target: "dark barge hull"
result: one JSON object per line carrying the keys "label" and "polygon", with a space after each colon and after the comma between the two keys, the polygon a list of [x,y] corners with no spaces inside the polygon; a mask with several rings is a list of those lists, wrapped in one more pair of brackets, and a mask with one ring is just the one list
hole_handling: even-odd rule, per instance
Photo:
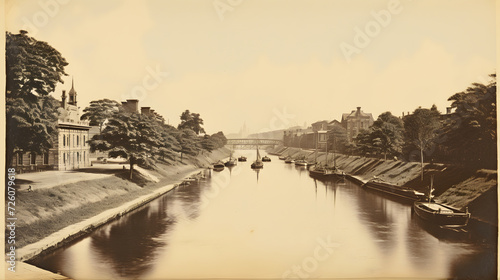
{"label": "dark barge hull", "polygon": [[441,204],[431,203],[438,205],[447,209],[452,212],[445,213],[432,209],[426,206],[429,203],[416,201],[413,207],[415,213],[422,219],[428,221],[432,223],[440,226],[451,227],[462,227],[467,225],[470,217],[470,213],[463,212],[446,206]]}
{"label": "dark barge hull", "polygon": [[424,194],[416,194],[414,190],[407,188],[396,186],[390,184],[378,182],[374,182],[370,181],[366,183],[362,186],[376,191],[382,192],[399,198],[415,201],[419,200],[423,198],[424,198]]}

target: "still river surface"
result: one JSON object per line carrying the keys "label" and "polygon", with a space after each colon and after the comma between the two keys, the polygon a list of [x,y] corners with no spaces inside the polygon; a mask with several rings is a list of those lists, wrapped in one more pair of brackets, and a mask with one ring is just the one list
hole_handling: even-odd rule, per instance
{"label": "still river surface", "polygon": [[[77,279],[106,279],[225,278],[280,278],[357,277],[437,277],[442,278],[465,277],[482,278],[495,272],[494,245],[444,239],[423,228],[417,217],[412,215],[410,205],[386,198],[348,181],[321,181],[311,178],[306,169],[287,164],[273,156],[258,173],[249,167],[255,156],[253,152],[248,155],[249,162],[241,162],[234,168],[212,173],[198,183],[176,188],[164,196],[101,228],[84,238],[36,261],[37,266]],[[240,155],[251,151],[239,151]]]}

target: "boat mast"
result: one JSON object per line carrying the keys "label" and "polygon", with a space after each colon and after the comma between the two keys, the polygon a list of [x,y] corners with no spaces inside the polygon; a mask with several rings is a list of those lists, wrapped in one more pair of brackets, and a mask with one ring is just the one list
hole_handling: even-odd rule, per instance
{"label": "boat mast", "polygon": [[326,161],[326,166],[328,166],[328,135],[326,135],[326,159],[325,163]]}
{"label": "boat mast", "polygon": [[335,135],[333,135],[333,153],[334,167],[336,167],[336,160],[335,147],[336,149]]}
{"label": "boat mast", "polygon": [[319,133],[317,133],[317,135],[315,143],[315,164],[317,164],[317,160],[318,150],[317,152],[318,148],[318,141]]}
{"label": "boat mast", "polygon": [[433,184],[434,174],[431,174],[431,180],[430,184],[429,193],[428,202],[431,203],[431,199],[433,198],[432,192],[433,194],[434,189],[433,188]]}

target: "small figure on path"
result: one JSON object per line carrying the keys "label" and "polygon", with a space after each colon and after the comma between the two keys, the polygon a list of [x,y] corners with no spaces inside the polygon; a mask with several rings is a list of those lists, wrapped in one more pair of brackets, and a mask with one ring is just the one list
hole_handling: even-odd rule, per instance
{"label": "small figure on path", "polygon": [[33,190],[32,191],[32,187],[33,186],[29,185],[28,190],[28,192],[32,192]]}

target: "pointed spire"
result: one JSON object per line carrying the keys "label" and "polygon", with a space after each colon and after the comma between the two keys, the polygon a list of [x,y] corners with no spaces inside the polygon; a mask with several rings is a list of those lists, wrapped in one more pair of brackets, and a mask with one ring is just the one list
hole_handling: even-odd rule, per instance
{"label": "pointed spire", "polygon": [[69,95],[69,99],[68,104],[75,105],[76,107],[77,103],[76,96],[77,94],[74,88],[74,79],[72,76],[72,86],[68,94]]}

